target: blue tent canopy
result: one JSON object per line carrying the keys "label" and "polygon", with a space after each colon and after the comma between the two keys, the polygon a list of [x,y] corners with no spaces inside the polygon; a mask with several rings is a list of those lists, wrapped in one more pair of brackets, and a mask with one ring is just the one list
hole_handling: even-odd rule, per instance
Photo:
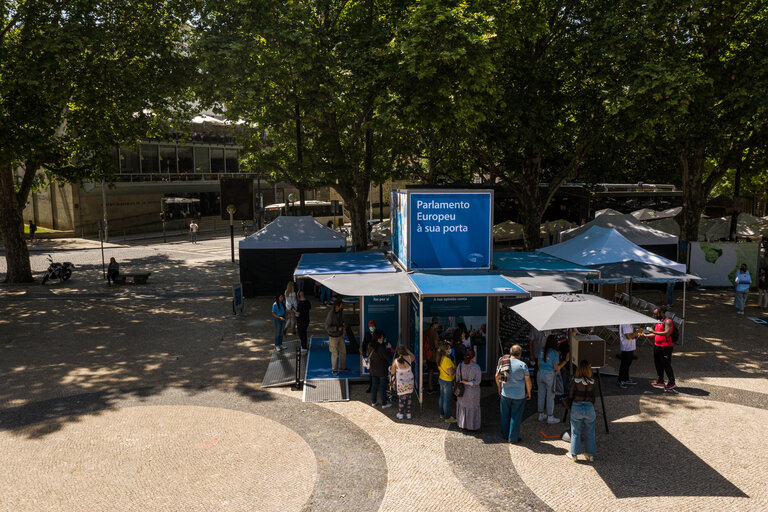
{"label": "blue tent canopy", "polygon": [[294,275],[298,277],[305,276],[332,274],[390,273],[394,273],[395,269],[381,252],[357,252],[355,253],[311,253],[303,254]]}
{"label": "blue tent canopy", "polygon": [[493,264],[499,269],[511,271],[558,271],[556,272],[568,271],[592,273],[596,272],[595,270],[546,254],[539,252],[500,252],[494,252]]}
{"label": "blue tent canopy", "polygon": [[421,296],[508,296],[528,297],[528,292],[503,276],[496,274],[458,273],[414,273],[409,276],[418,289]]}

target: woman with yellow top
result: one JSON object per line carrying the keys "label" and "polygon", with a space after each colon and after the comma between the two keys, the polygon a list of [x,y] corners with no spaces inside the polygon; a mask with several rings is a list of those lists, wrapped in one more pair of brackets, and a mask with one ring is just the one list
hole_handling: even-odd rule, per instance
{"label": "woman with yellow top", "polygon": [[438,349],[436,360],[438,361],[440,395],[439,400],[439,405],[440,417],[445,419],[445,421],[451,423],[457,420],[451,416],[450,410],[451,404],[453,383],[456,370],[455,364],[450,357],[450,346],[446,343],[441,343]]}

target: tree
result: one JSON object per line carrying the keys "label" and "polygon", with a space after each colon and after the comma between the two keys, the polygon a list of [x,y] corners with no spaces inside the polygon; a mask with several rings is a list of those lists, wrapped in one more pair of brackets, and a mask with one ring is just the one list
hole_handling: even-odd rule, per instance
{"label": "tree", "polygon": [[619,81],[610,55],[614,50],[616,25],[620,17],[607,2],[552,1],[524,2],[494,2],[489,8],[495,23],[495,36],[492,47],[494,72],[492,80],[498,91],[499,101],[489,104],[473,145],[476,162],[488,175],[501,177],[518,199],[524,232],[524,246],[528,251],[539,246],[542,215],[558,188],[567,180],[575,178],[589,149],[608,125],[611,94]]}
{"label": "tree", "polygon": [[768,113],[768,29],[768,4],[759,0],[726,2],[714,0],[679,1],[629,2],[626,36],[634,45],[644,48],[642,57],[634,63],[635,71],[618,102],[635,120],[638,136],[653,140],[671,149],[675,158],[670,164],[678,169],[683,192],[682,239],[697,241],[699,219],[710,193],[730,169],[740,166],[749,153],[764,146],[766,142],[766,117]]}
{"label": "tree", "polygon": [[419,164],[413,168],[413,178],[433,185],[440,178],[450,181],[468,181],[476,170],[471,164],[470,148],[467,141],[483,119],[483,106],[495,101],[492,74],[491,44],[494,36],[492,21],[488,15],[462,1],[425,0],[409,6],[406,15],[397,28],[390,47],[397,61],[398,71],[390,85],[390,99],[386,111],[397,118]]}
{"label": "tree", "polygon": [[263,165],[275,179],[284,179],[297,184],[330,185],[342,196],[351,218],[353,243],[362,247],[367,245],[365,210],[370,183],[384,181],[397,169],[409,164],[403,154],[402,139],[391,125],[393,118],[379,115],[386,99],[388,82],[394,75],[395,65],[387,46],[393,36],[395,24],[403,15],[399,3],[376,0],[354,1],[329,0],[323,2],[266,0],[255,4],[232,1],[209,3],[201,17],[199,42],[196,46],[202,69],[200,96],[203,102],[217,103],[228,116],[250,121],[267,135],[253,146]]}
{"label": "tree", "polygon": [[28,251],[23,239],[23,210],[33,187],[53,182],[108,177],[114,169],[107,151],[122,142],[136,140],[161,119],[166,120],[180,96],[179,89],[191,67],[183,47],[187,33],[183,24],[188,18],[183,2],[172,1],[146,2],[130,0],[72,0],[64,2],[54,0],[18,1],[0,3],[0,226],[8,267],[6,283],[32,282]]}

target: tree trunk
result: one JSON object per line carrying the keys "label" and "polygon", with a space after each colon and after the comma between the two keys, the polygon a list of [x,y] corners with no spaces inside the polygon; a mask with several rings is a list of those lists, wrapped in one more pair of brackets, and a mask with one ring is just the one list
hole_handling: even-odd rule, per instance
{"label": "tree trunk", "polygon": [[520,216],[523,226],[523,243],[525,251],[533,251],[541,245],[541,239],[540,226],[544,211],[547,205],[541,205],[537,199],[531,196],[530,200],[520,200]]}
{"label": "tree trunk", "polygon": [[0,169],[0,231],[6,256],[7,272],[4,282],[11,283],[25,283],[34,282],[31,271],[28,249],[24,239],[24,230],[23,209],[26,201],[21,201],[15,189],[13,169],[10,164],[1,164]]}
{"label": "tree trunk", "polygon": [[363,250],[367,248],[368,240],[368,236],[366,214],[366,208],[368,197],[370,181],[358,170],[354,175],[354,185],[348,182],[333,184],[334,189],[339,193],[343,200],[346,208],[349,211],[352,230],[352,241],[353,245],[356,249]]}
{"label": "tree trunk", "polygon": [[689,153],[688,147],[679,153],[682,170],[683,208],[681,215],[682,221],[680,238],[685,241],[694,242],[698,241],[698,231],[700,218],[706,204],[707,197],[714,187],[726,173],[728,165],[722,164],[704,179],[705,161],[705,147],[696,148]]}

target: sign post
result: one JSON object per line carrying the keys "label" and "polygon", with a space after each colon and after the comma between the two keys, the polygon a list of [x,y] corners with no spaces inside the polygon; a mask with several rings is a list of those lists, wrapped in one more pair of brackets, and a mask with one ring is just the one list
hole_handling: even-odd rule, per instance
{"label": "sign post", "polygon": [[233,312],[236,316],[237,314],[238,307],[241,313],[243,313],[244,307],[244,302],[242,284],[238,283],[233,286]]}

